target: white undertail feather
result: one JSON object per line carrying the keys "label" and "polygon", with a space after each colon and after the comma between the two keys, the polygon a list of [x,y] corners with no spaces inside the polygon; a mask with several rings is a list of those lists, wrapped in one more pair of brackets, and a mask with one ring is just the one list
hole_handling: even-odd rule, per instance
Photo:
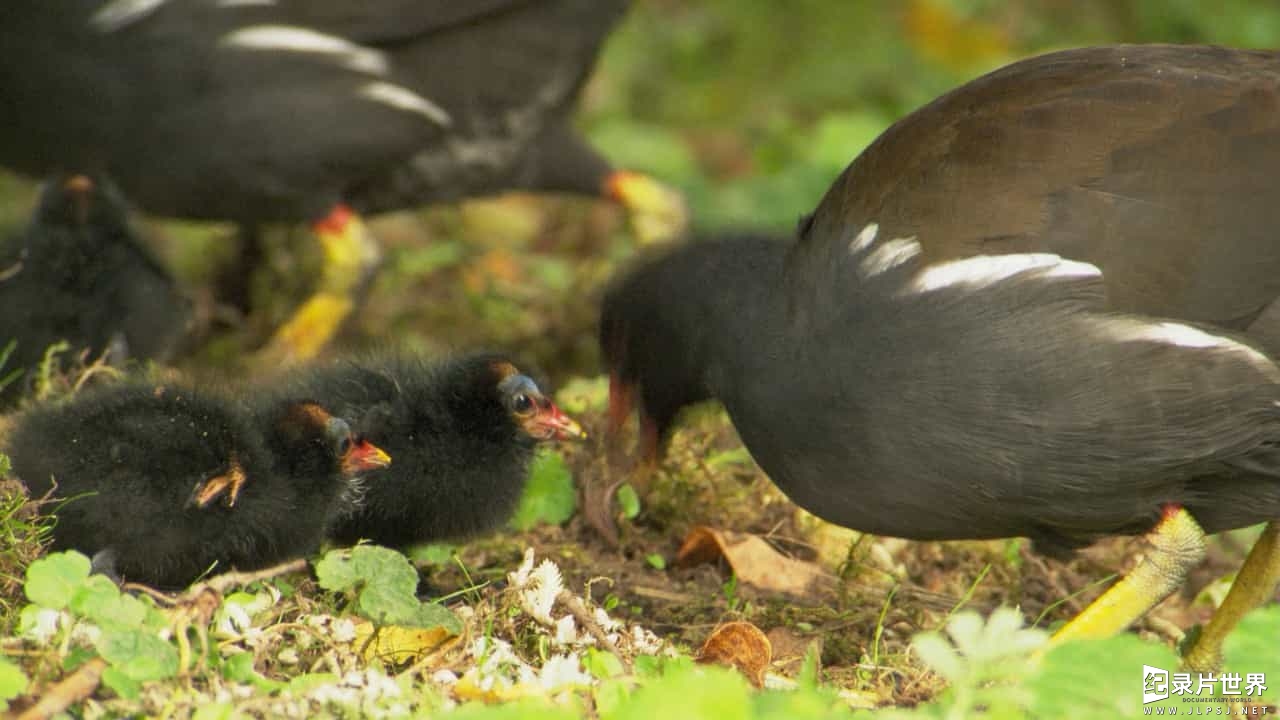
{"label": "white undertail feather", "polygon": [[[90,18],[90,24],[100,32],[107,33],[113,32],[144,18],[168,0],[113,0],[100,7]],[[48,12],[54,12],[51,8]]]}
{"label": "white undertail feather", "polygon": [[389,71],[389,63],[383,52],[356,44],[344,38],[301,27],[280,25],[257,25],[239,29],[226,34],[219,41],[220,46],[252,51],[289,52],[317,55],[330,59],[351,70],[367,74],[384,75]]}
{"label": "white undertail feather", "polygon": [[921,293],[961,285],[974,289],[978,289],[990,286],[1027,272],[1036,271],[1036,276],[1042,278],[1101,278],[1102,272],[1092,264],[1062,259],[1058,255],[1043,253],[979,256],[944,262],[926,267],[912,280],[910,291]]}
{"label": "white undertail feather", "polygon": [[1147,342],[1163,344],[1193,349],[1206,349],[1237,354],[1259,368],[1266,368],[1280,379],[1280,371],[1272,360],[1263,353],[1245,344],[1224,336],[1216,335],[1192,326],[1170,321],[1146,321],[1135,319],[1108,318],[1103,326],[1106,334],[1114,340],[1124,342]]}
{"label": "white undertail feather", "polygon": [[850,243],[849,248],[850,254],[857,254],[866,250],[874,241],[878,232],[878,224],[873,222],[866,225]]}
{"label": "white undertail feather", "polygon": [[443,108],[409,89],[388,82],[371,82],[362,86],[357,93],[362,97],[401,110],[418,114],[435,124],[445,127],[451,125],[451,117]]}
{"label": "white undertail feather", "polygon": [[863,276],[868,278],[884,273],[917,257],[922,251],[920,244],[913,238],[897,238],[883,242],[869,251],[862,260],[860,264],[860,270]]}

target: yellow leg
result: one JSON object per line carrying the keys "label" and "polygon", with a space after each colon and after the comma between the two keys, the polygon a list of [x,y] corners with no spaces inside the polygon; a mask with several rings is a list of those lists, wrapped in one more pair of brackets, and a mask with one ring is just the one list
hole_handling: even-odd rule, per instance
{"label": "yellow leg", "polygon": [[605,194],[624,206],[627,211],[630,227],[640,246],[675,240],[686,232],[688,225],[688,210],[683,198],[679,193],[645,174],[627,171],[616,171],[606,181]]}
{"label": "yellow leg", "polygon": [[1222,643],[1243,616],[1264,603],[1271,597],[1280,578],[1280,520],[1268,524],[1250,552],[1223,602],[1193,645],[1186,652],[1183,658],[1183,665],[1187,670],[1201,672],[1217,672],[1222,665]]}
{"label": "yellow leg", "polygon": [[1180,508],[1169,508],[1163,518],[1147,536],[1152,545],[1151,551],[1130,573],[1115,584],[1057,632],[1051,639],[1052,644],[1079,638],[1109,637],[1122,631],[1182,585],[1189,570],[1201,561],[1205,554],[1204,532],[1188,512]]}
{"label": "yellow leg", "polygon": [[276,332],[258,357],[263,364],[279,364],[308,359],[315,356],[327,345],[356,306],[360,295],[366,288],[380,260],[380,250],[358,216],[343,206],[338,206],[327,218],[312,226],[324,252],[321,278],[315,291]]}

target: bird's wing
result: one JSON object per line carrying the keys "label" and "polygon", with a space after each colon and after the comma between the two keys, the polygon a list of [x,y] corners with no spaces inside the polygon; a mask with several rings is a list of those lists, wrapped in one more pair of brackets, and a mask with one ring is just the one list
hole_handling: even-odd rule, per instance
{"label": "bird's wing", "polygon": [[1275,183],[1280,153],[1280,54],[1204,47],[1118,46],[1053,53],[1005,67],[943,96],[893,125],[846,168],[803,229],[792,262],[808,289],[822,286],[832,259],[842,251],[841,229],[875,220],[892,238],[919,234],[925,257],[931,261],[982,254],[1049,252],[1100,266],[1110,279],[1109,299],[1117,309],[1191,319],[1240,329],[1280,292],[1280,243],[1274,242],[1274,228],[1280,226],[1280,184]]}

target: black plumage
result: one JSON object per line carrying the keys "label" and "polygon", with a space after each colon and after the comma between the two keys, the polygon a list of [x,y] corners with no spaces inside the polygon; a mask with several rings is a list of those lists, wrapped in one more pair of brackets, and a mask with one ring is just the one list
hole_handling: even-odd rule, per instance
{"label": "black plumage", "polygon": [[386,464],[386,455],[366,441],[354,437],[348,425],[311,401],[280,402],[255,414],[232,399],[180,387],[131,381],[87,390],[65,403],[35,407],[20,416],[6,442],[15,473],[37,499],[48,494],[63,500],[54,507],[53,549],[76,549],[93,557],[96,570],[128,580],[164,587],[184,587],[205,572],[255,569],[313,552],[319,546],[327,523],[354,503],[353,481],[366,471]]}
{"label": "black plumage", "polygon": [[[1105,534],[1150,532],[1156,550],[1129,576],[1058,635],[1068,637],[1115,632],[1175,589],[1204,552],[1203,534],[1280,519],[1280,374],[1266,353],[1280,353],[1280,247],[1273,240],[1280,213],[1280,188],[1271,180],[1280,160],[1280,53],[1186,46],[1118,46],[1064,51],[1015,63],[962,86],[895,123],[843,172],[790,244],[736,242],[682,248],[617,281],[605,301],[600,340],[613,377],[614,418],[620,420],[634,397],[658,436],[670,432],[674,409],[706,397],[720,398],[755,460],[792,499],[823,518],[861,530],[919,540],[1031,536],[1039,549],[1062,554]],[[1271,522],[1187,662],[1197,670],[1217,667],[1223,638],[1243,613],[1272,595],[1280,569],[1280,524]],[[1244,332],[1247,341],[1185,324],[1187,320]],[[682,358],[690,347],[693,359],[664,368],[662,358]],[[879,237],[858,233],[877,221]]]}
{"label": "black plumage", "polygon": [[360,298],[378,261],[378,247],[352,218],[367,214],[511,190],[577,193],[618,199],[641,227],[659,227],[683,222],[679,200],[645,176],[617,171],[573,129],[571,112],[604,40],[626,10],[626,0],[488,0],[463,4],[432,0],[222,2],[215,0],[14,0],[0,10],[0,106],[8,123],[0,145],[0,164],[28,174],[65,170],[107,172],[140,208],[160,216],[237,221],[255,238],[258,225],[275,221],[309,223],[324,243],[326,268],[312,298],[278,334],[268,355],[286,359],[310,356],[328,341]]}
{"label": "black plumage", "polygon": [[94,358],[110,349],[113,359],[165,360],[177,349],[187,330],[189,305],[165,270],[139,242],[128,219],[128,208],[112,184],[106,178],[62,175],[48,178],[41,189],[38,206],[26,228],[5,238],[0,254],[0,348],[12,341],[14,348],[0,375],[16,370],[23,374],[0,391],[0,404],[10,404],[29,388],[35,367],[50,345],[65,340],[72,352],[88,351]]}
{"label": "black plumage", "polygon": [[[808,324],[790,323],[779,277],[788,244],[759,238],[702,243],[672,251],[606,297],[605,318],[606,354],[621,387],[636,386],[645,416],[654,405],[665,410],[707,397],[721,399],[747,447],[765,472],[798,504],[832,522],[867,532],[924,540],[1031,536],[1042,550],[1067,550],[1105,535],[1148,531],[1166,503],[1186,506],[1209,533],[1280,517],[1280,372],[1266,356],[1246,345],[1177,323],[1105,312],[1101,278],[1091,266],[1046,255],[993,256],[924,268],[915,241],[878,241],[843,261],[847,297],[839,309]],[[668,380],[663,357],[697,358],[681,385]],[[706,277],[715,275],[717,290],[707,290]],[[942,284],[922,291],[928,277]]]}
{"label": "black plumage", "polygon": [[396,354],[362,361],[342,361],[314,369],[300,377],[288,392],[312,396],[349,420],[370,441],[385,449],[396,460],[389,468],[370,473],[361,508],[337,521],[329,536],[340,543],[353,543],[363,539],[394,547],[470,536],[495,528],[510,517],[521,497],[536,444],[544,440],[581,436],[581,429],[504,356],[484,353],[436,361]]}

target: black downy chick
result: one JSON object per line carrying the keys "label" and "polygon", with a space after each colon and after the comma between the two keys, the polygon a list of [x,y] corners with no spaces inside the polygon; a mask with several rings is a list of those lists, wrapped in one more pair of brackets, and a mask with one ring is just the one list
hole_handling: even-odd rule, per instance
{"label": "black downy chick", "polygon": [[95,570],[122,579],[167,588],[182,588],[208,571],[253,570],[310,553],[319,546],[327,519],[351,500],[352,478],[389,462],[382,450],[353,436],[348,425],[313,402],[286,402],[264,413],[265,433],[242,406],[223,397],[178,387],[128,382],[87,390],[65,404],[35,407],[20,417],[7,443],[14,470],[36,498],[49,493],[66,501],[56,507],[53,549],[76,549],[92,557]]}
{"label": "black downy chick", "polygon": [[293,391],[314,398],[346,418],[368,438],[396,458],[393,466],[370,474],[362,505],[352,514],[341,519],[330,529],[330,539],[349,544],[364,539],[392,547],[474,535],[494,528],[509,518],[521,497],[535,447],[541,441],[582,437],[584,432],[503,355],[475,354],[441,362],[396,355],[363,361],[343,361],[313,370]]}
{"label": "black downy chick", "polygon": [[15,402],[29,386],[33,371],[50,345],[65,340],[73,351],[87,350],[95,357],[109,350],[113,359],[167,359],[185,334],[189,317],[188,301],[178,293],[170,276],[141,245],[129,223],[126,204],[110,182],[103,177],[57,176],[47,179],[31,221],[24,230],[5,239],[0,258],[0,348],[14,342],[13,350],[0,373],[3,377],[16,370],[22,374],[0,390],[0,406]]}

